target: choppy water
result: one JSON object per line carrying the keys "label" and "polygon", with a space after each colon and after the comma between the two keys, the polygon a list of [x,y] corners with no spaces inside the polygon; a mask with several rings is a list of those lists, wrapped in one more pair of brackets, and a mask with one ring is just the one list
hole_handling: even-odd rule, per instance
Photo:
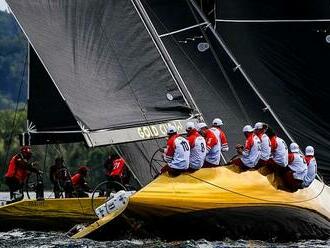
{"label": "choppy water", "polygon": [[[240,240],[234,241],[229,239],[222,241],[192,240],[169,242],[157,239],[149,240],[120,240],[101,242],[87,239],[73,240],[65,236],[64,232],[68,231],[63,229],[63,233],[59,232],[49,232],[29,231],[16,229],[6,232],[0,232],[0,248],[5,247],[14,248],[12,247],[32,248],[36,247],[47,248],[60,248],[65,247],[74,248],[97,247],[117,247],[121,248],[130,247],[151,247],[192,248],[239,247],[330,247],[330,239],[325,241],[321,240],[304,240],[299,242],[285,243],[274,243],[261,241],[247,240]],[[5,192],[0,192],[0,204],[9,199],[9,194]],[[51,196],[51,192],[46,192],[45,196]]]}
{"label": "choppy water", "polygon": [[118,247],[122,248],[127,247],[171,247],[194,248],[233,247],[330,247],[330,240],[326,241],[316,240],[311,240],[292,243],[271,243],[260,241],[250,241],[242,240],[234,241],[230,240],[209,242],[211,241],[201,240],[195,241],[191,240],[174,242],[167,242],[159,240],[121,240],[102,242],[87,239],[77,240],[73,240],[66,237],[63,233],[53,232],[46,232],[24,231],[18,229],[7,232],[0,232],[0,247],[21,247],[32,248],[36,247],[49,248],[56,248],[67,247],[74,248],[97,247]]}

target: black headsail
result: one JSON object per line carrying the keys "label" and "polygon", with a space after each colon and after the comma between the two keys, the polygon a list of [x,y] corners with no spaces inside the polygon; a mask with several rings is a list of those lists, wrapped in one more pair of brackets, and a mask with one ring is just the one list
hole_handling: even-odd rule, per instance
{"label": "black headsail", "polygon": [[219,33],[260,92],[267,100],[295,141],[303,148],[308,145],[313,145],[316,149],[316,154],[320,168],[329,174],[330,169],[328,165],[330,160],[330,120],[328,108],[330,104],[329,70],[330,46],[330,8],[329,1],[325,0],[316,1],[302,0],[287,1],[283,0],[263,1],[253,0],[249,1],[239,0],[216,0],[216,26]]}
{"label": "black headsail", "polygon": [[[265,121],[269,123],[281,132],[281,128],[271,114],[265,110],[265,104],[251,87],[242,74],[238,72],[235,64],[219,42],[211,29],[211,24],[196,8],[192,1],[186,0],[173,1],[170,5],[166,0],[141,0],[142,5],[155,29],[159,38],[163,44],[196,103],[208,123],[210,123],[214,117],[221,117],[225,123],[224,127],[228,135],[230,146],[233,147],[235,143],[242,141],[243,137],[241,130],[244,125],[248,124],[252,124],[258,121]],[[235,152],[232,148],[231,155]]]}
{"label": "black headsail", "polygon": [[[31,44],[31,66],[37,65],[38,69],[30,69],[29,127],[30,141],[41,143],[55,142],[59,140],[49,140],[49,136],[54,137],[59,134],[69,136],[78,131],[84,138],[88,146],[96,146],[123,143],[162,137],[166,135],[166,124],[169,120],[180,128],[185,119],[189,118],[194,108],[180,84],[173,75],[167,63],[158,49],[131,1],[104,1],[89,0],[83,1],[73,0],[51,1],[45,0],[29,1],[9,0],[8,4]],[[38,134],[40,139],[33,139],[34,134]]]}

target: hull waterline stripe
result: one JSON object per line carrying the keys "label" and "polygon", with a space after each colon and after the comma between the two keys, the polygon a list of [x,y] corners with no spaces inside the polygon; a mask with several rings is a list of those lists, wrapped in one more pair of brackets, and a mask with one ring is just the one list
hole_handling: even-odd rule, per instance
{"label": "hull waterline stripe", "polygon": [[209,24],[206,22],[204,22],[202,23],[191,26],[178,30],[172,32],[166,33],[159,35],[160,38],[164,37],[178,33],[191,29],[201,26]]}

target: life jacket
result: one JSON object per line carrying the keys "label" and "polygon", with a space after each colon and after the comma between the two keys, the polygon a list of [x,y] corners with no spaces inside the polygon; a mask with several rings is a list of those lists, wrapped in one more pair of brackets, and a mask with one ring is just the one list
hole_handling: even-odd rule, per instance
{"label": "life jacket", "polygon": [[261,152],[261,142],[258,136],[253,133],[250,133],[246,139],[246,140],[241,160],[246,167],[252,168],[256,166],[260,158]]}
{"label": "life jacket", "polygon": [[205,132],[205,138],[207,150],[205,160],[206,161],[211,164],[215,165],[219,165],[221,156],[221,150],[220,143],[218,140],[218,139],[214,133],[211,129],[207,129]]}
{"label": "life jacket", "polygon": [[303,155],[298,153],[289,153],[288,160],[289,160],[288,165],[288,166],[291,170],[293,173],[293,175],[294,179],[300,180],[304,180],[304,178],[307,174],[307,164],[305,159]]}
{"label": "life jacket", "polygon": [[204,138],[200,135],[196,129],[192,129],[188,134],[187,139],[189,143],[190,147],[190,155],[189,159],[190,167],[193,169],[199,169],[203,166],[206,154],[206,143]]}
{"label": "life jacket", "polygon": [[190,148],[189,142],[184,138],[178,134],[174,135],[173,135],[168,139],[167,144],[167,146],[164,158],[165,160],[171,168],[181,170],[185,170],[189,168],[189,164]]}
{"label": "life jacket", "polygon": [[24,183],[25,182],[28,175],[28,171],[27,168],[23,168],[17,164],[18,160],[22,158],[20,154],[15,154],[17,155],[13,156],[9,163],[8,169],[5,175],[5,177],[11,178],[13,177],[17,179],[20,183]]}
{"label": "life jacket", "polygon": [[110,176],[117,176],[122,177],[123,175],[124,168],[125,162],[123,158],[119,158],[113,161],[113,168],[110,174]]}
{"label": "life jacket", "polygon": [[288,148],[284,140],[276,136],[274,136],[270,139],[271,143],[271,157],[274,162],[278,165],[285,167],[288,165]]}
{"label": "life jacket", "polygon": [[216,135],[216,136],[218,140],[219,144],[221,148],[221,151],[227,151],[229,150],[227,138],[223,130],[219,127],[213,127],[209,129]]}

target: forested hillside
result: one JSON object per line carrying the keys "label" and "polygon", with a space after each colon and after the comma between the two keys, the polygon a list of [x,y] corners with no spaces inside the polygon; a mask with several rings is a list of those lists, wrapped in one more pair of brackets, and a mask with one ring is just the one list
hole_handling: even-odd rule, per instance
{"label": "forested hillside", "polygon": [[22,80],[24,80],[22,87],[20,101],[24,102],[26,97],[26,82],[25,84],[26,74],[23,79],[23,72],[27,53],[27,42],[19,27],[16,23],[14,17],[10,14],[8,12],[0,11],[0,109],[11,109],[16,101],[18,94],[19,88]]}

